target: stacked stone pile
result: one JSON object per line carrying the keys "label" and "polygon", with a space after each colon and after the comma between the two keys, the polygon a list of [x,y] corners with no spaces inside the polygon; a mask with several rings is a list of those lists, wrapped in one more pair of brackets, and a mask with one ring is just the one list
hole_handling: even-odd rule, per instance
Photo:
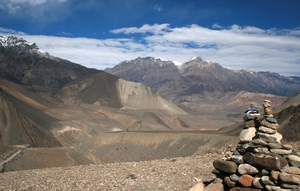
{"label": "stacked stone pile", "polygon": [[292,145],[283,143],[283,136],[277,132],[278,124],[275,118],[273,118],[272,109],[269,103],[269,100],[265,100],[263,104],[264,110],[263,118],[259,120],[260,113],[250,111],[258,111],[254,109],[247,110],[248,113],[245,112],[245,125],[239,136],[239,142],[235,150],[222,159],[216,159],[213,163],[217,176],[222,179],[225,190],[235,191],[236,190],[268,190],[266,191],[280,190],[284,191],[291,190],[299,190],[300,180],[300,158],[297,152],[292,150]]}

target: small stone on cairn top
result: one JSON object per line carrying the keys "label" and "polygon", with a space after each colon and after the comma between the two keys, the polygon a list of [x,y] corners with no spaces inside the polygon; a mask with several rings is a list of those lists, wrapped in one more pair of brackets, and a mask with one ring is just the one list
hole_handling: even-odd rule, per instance
{"label": "small stone on cairn top", "polygon": [[239,136],[239,142],[235,151],[233,151],[232,155],[223,158],[223,160],[217,159],[213,163],[217,177],[223,179],[224,190],[228,190],[232,191],[237,190],[280,190],[284,191],[291,190],[296,190],[300,189],[300,158],[297,152],[293,151],[291,144],[283,144],[283,137],[277,130],[279,126],[276,119],[274,118],[272,109],[269,100],[264,100],[263,105],[264,111],[263,118],[258,119],[260,115],[259,111],[252,105],[246,109],[244,117],[243,117],[245,125]]}

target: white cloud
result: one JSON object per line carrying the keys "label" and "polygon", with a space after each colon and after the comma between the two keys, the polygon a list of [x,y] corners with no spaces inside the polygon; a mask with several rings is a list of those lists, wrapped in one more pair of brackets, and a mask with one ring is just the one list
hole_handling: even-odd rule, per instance
{"label": "white cloud", "polygon": [[299,28],[282,30],[274,29],[265,30],[251,26],[242,27],[237,25],[233,25],[227,28],[220,26],[212,29],[194,25],[172,28],[168,23],[163,24],[145,25],[139,27],[134,27],[117,29],[110,32],[122,37],[106,39],[76,38],[45,36],[28,35],[14,31],[0,28],[0,33],[11,34],[19,36],[30,42],[34,42],[43,50],[55,56],[61,57],[88,67],[103,69],[107,67],[111,67],[125,60],[130,60],[139,57],[152,56],[156,58],[158,57],[182,63],[195,56],[201,56],[203,59],[217,62],[224,67],[231,69],[247,69],[255,71],[267,71],[276,72],[285,75],[296,75],[300,76],[300,45]]}

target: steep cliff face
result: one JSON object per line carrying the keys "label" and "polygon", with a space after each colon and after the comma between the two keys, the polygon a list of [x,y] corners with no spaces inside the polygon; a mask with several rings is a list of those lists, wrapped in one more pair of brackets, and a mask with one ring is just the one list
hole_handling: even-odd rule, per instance
{"label": "steep cliff face", "polygon": [[47,53],[43,52],[39,50],[35,43],[29,43],[23,39],[11,36],[9,37],[0,36],[0,69],[1,67],[0,75],[4,76],[12,81],[17,82],[26,86],[32,90],[37,92],[41,92],[51,94],[69,82],[85,75],[97,72],[97,70],[87,68],[78,64],[75,64],[65,60],[52,56]]}

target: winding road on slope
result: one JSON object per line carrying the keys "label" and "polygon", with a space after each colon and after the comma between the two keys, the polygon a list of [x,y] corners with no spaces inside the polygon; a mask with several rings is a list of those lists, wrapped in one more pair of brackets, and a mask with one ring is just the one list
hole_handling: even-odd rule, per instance
{"label": "winding road on slope", "polygon": [[21,153],[22,150],[19,150],[6,159],[4,161],[0,162],[0,171],[2,169],[4,164],[8,162],[18,155],[20,153]]}

